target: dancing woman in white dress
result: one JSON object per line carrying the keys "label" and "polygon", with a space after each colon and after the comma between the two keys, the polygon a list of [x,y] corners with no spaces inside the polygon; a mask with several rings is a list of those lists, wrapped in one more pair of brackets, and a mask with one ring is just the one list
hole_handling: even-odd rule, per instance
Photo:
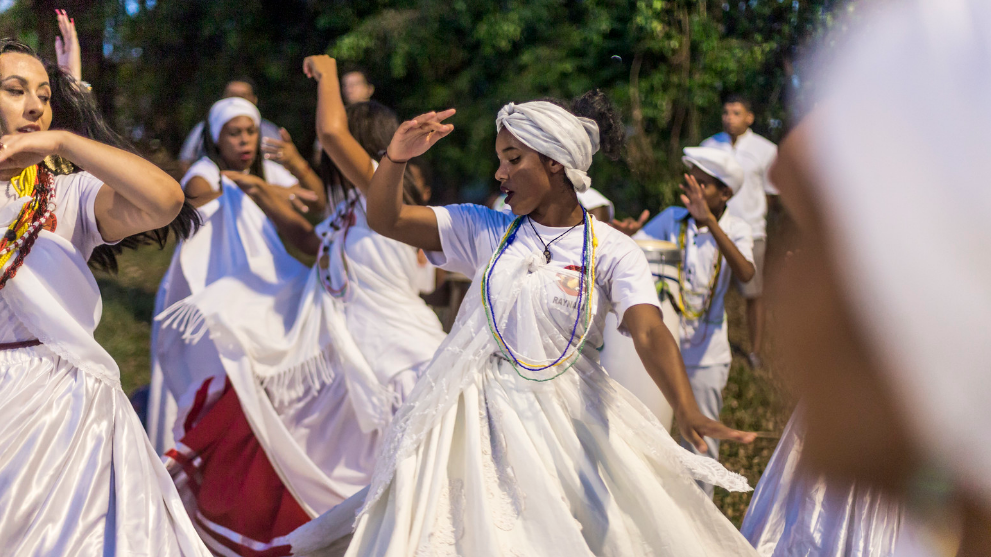
{"label": "dancing woman in white dress", "polygon": [[[160,319],[191,341],[216,347],[225,373],[204,382],[178,429],[183,432],[167,462],[193,519],[211,548],[265,557],[290,554],[285,535],[368,485],[386,427],[445,336],[436,315],[419,296],[414,284],[418,269],[416,249],[373,232],[366,223],[365,192],[374,173],[376,157],[386,149],[400,122],[391,110],[375,102],[353,104],[344,109],[334,60],[327,56],[307,57],[304,70],[318,82],[317,128],[323,149],[329,199],[340,200],[332,214],[315,228],[286,202],[277,189],[254,175],[230,175],[270,217],[284,237],[318,261],[314,266],[274,281],[247,271],[223,278],[166,311]],[[404,196],[416,202],[420,191],[407,179]]]}
{"label": "dancing woman in white dress", "polygon": [[[231,176],[253,176],[274,186],[281,197],[292,201],[301,209],[310,209],[300,201],[306,199],[315,211],[323,211],[323,186],[309,165],[287,144],[295,156],[284,166],[263,157],[259,128],[261,117],[257,108],[244,98],[230,97],[216,102],[209,111],[204,133],[205,156],[191,166],[180,182],[189,201],[200,213],[203,224],[193,236],[178,245],[158,290],[155,307],[156,314],[221,278],[245,270],[270,279],[290,275],[304,268],[284,248],[273,225],[262,212],[231,180]],[[156,321],[152,330],[152,374],[147,425],[149,436],[158,451],[163,453],[174,445],[172,430],[177,413],[176,402],[207,378],[223,371],[216,353],[208,343],[190,346],[174,335],[162,330]]]}
{"label": "dancing woman in white dress", "polygon": [[[573,111],[542,101],[504,106],[497,119],[498,180],[516,217],[471,204],[427,209],[404,204],[399,187],[406,160],[424,152],[454,127],[441,123],[455,111],[425,114],[400,126],[368,189],[369,224],[380,233],[427,250],[437,265],[475,277],[453,328],[390,427],[346,555],[353,556],[446,555],[497,556],[755,555],[751,546],[693,482],[696,478],[735,490],[749,489],[743,478],[681,448],[637,398],[612,380],[596,361],[605,314],[613,310],[634,341],[646,368],[672,403],[683,435],[704,448],[703,436],[749,442],[754,437],[703,417],[695,402],[674,340],[664,325],[646,259],[631,239],[586,214],[575,194],[591,185],[586,171],[601,142],[610,155],[621,143],[622,127],[602,93],[595,91],[576,101]],[[341,530],[331,517],[350,518],[334,510],[292,534],[294,554],[320,553]]]}
{"label": "dancing woman in white dress", "polygon": [[101,297],[86,259],[113,263],[113,253],[104,244],[135,239],[132,235],[168,225],[184,206],[180,186],[154,165],[129,152],[104,143],[123,144],[104,123],[75,80],[54,66],[46,67],[27,45],[6,39],[0,42],[0,221],[4,232],[0,245],[0,506],[0,551],[5,555],[30,556],[74,555],[97,556],[129,555],[206,556],[210,554],[198,537],[165,470],[151,446],[121,387],[117,365],[92,336],[102,310]]}

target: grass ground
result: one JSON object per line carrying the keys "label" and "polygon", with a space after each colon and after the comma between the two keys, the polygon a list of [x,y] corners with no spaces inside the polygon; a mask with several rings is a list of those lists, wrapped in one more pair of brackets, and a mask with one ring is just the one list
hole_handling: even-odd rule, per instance
{"label": "grass ground", "polygon": [[[172,245],[164,250],[145,248],[123,254],[119,261],[119,272],[116,276],[96,275],[105,301],[103,317],[95,337],[113,356],[120,365],[122,384],[126,393],[148,383],[150,374],[150,325],[153,315],[155,292],[171,258]],[[726,301],[730,324],[730,338],[735,354],[728,385],[724,392],[723,420],[730,426],[745,430],[781,432],[787,420],[791,405],[767,370],[750,370],[743,355],[749,351],[744,320],[744,302],[733,290]],[[720,450],[721,461],[730,469],[745,475],[753,487],[762,473],[777,443],[777,439],[761,438],[748,446],[723,443]],[[728,518],[739,526],[750,499],[750,494],[729,493],[717,488],[715,501]]]}

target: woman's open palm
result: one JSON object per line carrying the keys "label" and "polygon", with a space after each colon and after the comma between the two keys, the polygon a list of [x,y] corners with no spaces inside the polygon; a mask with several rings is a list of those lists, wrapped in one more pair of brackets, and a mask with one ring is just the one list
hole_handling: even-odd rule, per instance
{"label": "woman's open palm", "polygon": [[442,122],[456,113],[455,109],[450,109],[440,112],[430,112],[419,116],[400,125],[393,137],[388,148],[387,154],[389,158],[396,162],[403,162],[421,155],[431,148],[436,142],[453,131],[454,126],[450,124],[443,124]]}

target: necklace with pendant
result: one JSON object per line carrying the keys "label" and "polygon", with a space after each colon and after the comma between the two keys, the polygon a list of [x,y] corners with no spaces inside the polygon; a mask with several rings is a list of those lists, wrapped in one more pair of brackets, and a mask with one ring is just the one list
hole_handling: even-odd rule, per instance
{"label": "necklace with pendant", "polygon": [[527,215],[527,220],[529,223],[531,228],[543,246],[544,247],[543,254],[547,263],[550,263],[552,257],[549,248],[550,245],[570,232],[580,224],[584,223],[584,218],[583,221],[571,227],[567,230],[548,242],[544,242],[541,236],[534,226],[531,218]]}

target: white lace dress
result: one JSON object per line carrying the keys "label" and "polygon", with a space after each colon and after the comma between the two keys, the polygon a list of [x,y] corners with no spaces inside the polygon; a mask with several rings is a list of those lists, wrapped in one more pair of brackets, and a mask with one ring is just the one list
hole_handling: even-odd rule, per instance
{"label": "white lace dress", "polygon": [[[22,267],[0,292],[0,343],[40,340],[43,345],[0,351],[0,510],[0,554],[21,557],[67,555],[96,556],[122,555],[209,556],[186,514],[171,479],[153,449],[120,384],[119,371],[114,361],[92,337],[103,307],[99,291],[85,260],[96,245],[103,243],[96,226],[92,203],[102,183],[86,172],[56,177],[55,232],[42,231]],[[0,210],[0,226],[6,227],[11,216]]]}
{"label": "white lace dress", "polygon": [[[558,378],[540,383],[521,378],[496,344],[483,308],[479,278],[512,217],[477,206],[453,206],[436,210],[444,254],[430,254],[438,265],[476,277],[451,332],[391,425],[359,516],[347,556],[463,555],[468,556],[619,555],[755,555],[754,550],[695,484],[696,478],[737,490],[749,489],[744,479],[715,462],[683,451],[638,399],[611,379],[596,361],[606,311],[622,315],[631,305],[658,303],[644,256],[630,239],[597,221],[596,299],[592,328],[577,363]],[[567,347],[574,322],[582,240],[581,227],[551,244],[552,262],[546,265],[536,233],[547,241],[566,230],[538,226],[522,229],[493,272],[491,290],[496,323],[514,352],[534,361],[552,361]],[[319,554],[338,537],[345,514],[332,511],[291,535],[294,554]]]}

